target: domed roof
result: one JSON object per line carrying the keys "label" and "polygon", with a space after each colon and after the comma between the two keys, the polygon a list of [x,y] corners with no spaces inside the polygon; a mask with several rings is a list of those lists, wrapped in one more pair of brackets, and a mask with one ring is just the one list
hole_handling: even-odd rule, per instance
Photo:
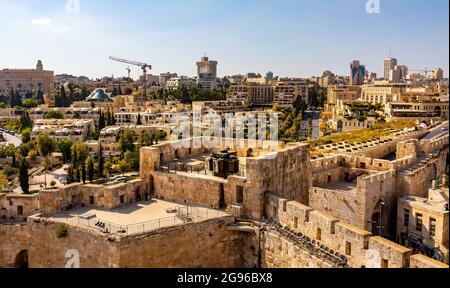
{"label": "domed roof", "polygon": [[115,133],[115,129],[111,128],[110,128],[106,130],[106,133],[109,134],[114,134]]}
{"label": "domed roof", "polygon": [[85,100],[90,101],[96,102],[101,101],[111,101],[111,100],[110,96],[106,93],[104,89],[97,89]]}

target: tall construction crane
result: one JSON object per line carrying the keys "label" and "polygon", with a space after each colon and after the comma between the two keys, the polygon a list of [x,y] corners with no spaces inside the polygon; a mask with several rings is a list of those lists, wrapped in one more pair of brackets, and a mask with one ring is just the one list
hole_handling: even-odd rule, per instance
{"label": "tall construction crane", "polygon": [[147,69],[152,69],[152,66],[148,64],[140,62],[132,61],[115,57],[110,56],[109,59],[115,61],[132,65],[140,67],[143,71],[144,83],[144,97],[148,96],[147,95]]}

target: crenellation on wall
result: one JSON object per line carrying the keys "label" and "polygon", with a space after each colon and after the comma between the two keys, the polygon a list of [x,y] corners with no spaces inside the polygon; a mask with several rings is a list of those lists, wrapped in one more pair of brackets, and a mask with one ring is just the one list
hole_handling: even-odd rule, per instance
{"label": "crenellation on wall", "polygon": [[[410,267],[410,259],[412,255],[412,250],[395,243],[379,236],[375,236],[370,232],[340,220],[324,212],[318,211],[297,202],[281,198],[275,195],[267,195],[266,210],[266,216],[267,218],[280,223],[284,226],[296,232],[304,235],[347,257],[348,263],[350,267],[384,268],[406,268]],[[268,244],[271,257],[271,261],[277,262],[275,254],[282,252],[277,251],[273,234],[270,238],[272,242]],[[279,259],[281,267],[288,267],[286,260],[283,262]],[[287,248],[279,247],[278,250],[285,251]]]}

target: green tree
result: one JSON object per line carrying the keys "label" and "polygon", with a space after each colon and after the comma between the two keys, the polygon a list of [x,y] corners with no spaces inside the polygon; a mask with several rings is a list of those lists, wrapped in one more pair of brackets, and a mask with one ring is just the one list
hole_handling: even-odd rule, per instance
{"label": "green tree", "polygon": [[142,122],[140,113],[138,113],[136,124],[137,125],[142,125]]}
{"label": "green tree", "polygon": [[23,131],[25,129],[34,127],[33,126],[33,122],[30,117],[28,113],[26,113],[26,114],[20,117],[20,131]]}
{"label": "green tree", "polygon": [[132,170],[135,171],[139,171],[140,165],[139,156],[139,152],[129,152],[129,151],[125,153],[124,160],[129,164],[127,172],[128,171]]}
{"label": "green tree", "polygon": [[12,166],[15,167],[16,165],[16,149],[14,145],[12,144],[10,144],[6,147],[5,152],[6,156],[11,157],[12,159]]}
{"label": "green tree", "polygon": [[125,90],[125,95],[131,95],[133,93],[132,89],[131,89],[127,87]]}
{"label": "green tree", "polygon": [[125,173],[129,171],[131,166],[129,162],[126,160],[124,159],[120,161],[118,165],[119,165],[119,169],[120,171],[123,175],[123,177]]}
{"label": "green tree", "polygon": [[72,162],[77,164],[80,165],[85,162],[87,157],[88,157],[87,148],[86,144],[85,144],[82,142],[77,142],[71,147],[72,153]]}
{"label": "green tree", "polygon": [[98,176],[99,178],[103,178],[104,176],[104,165],[103,150],[102,146],[100,143],[99,150],[98,168]]}
{"label": "green tree", "polygon": [[14,100],[15,104],[14,105],[15,107],[20,106],[18,107],[22,106],[22,99],[20,95],[18,90],[16,90],[14,96]]}
{"label": "green tree", "polygon": [[131,152],[135,151],[135,144],[134,146],[135,138],[135,134],[134,132],[129,130],[130,129],[125,129],[121,132],[119,140],[119,148],[122,152],[122,154],[124,154],[128,151],[132,151]]}
{"label": "green tree", "polygon": [[64,86],[61,86],[60,89],[59,97],[60,99],[60,106],[63,107],[69,107],[71,105],[70,100],[66,93]]}
{"label": "green tree", "polygon": [[53,139],[46,133],[42,132],[37,136],[36,141],[37,147],[39,152],[41,156],[46,158],[53,152],[54,152],[55,147],[55,143]]}
{"label": "green tree", "polygon": [[153,145],[153,141],[152,136],[148,131],[143,131],[141,134],[139,142],[139,146],[141,147],[145,147]]}
{"label": "green tree", "polygon": [[28,169],[27,164],[25,160],[22,160],[19,173],[19,178],[20,186],[24,194],[29,194],[29,182]]}
{"label": "green tree", "polygon": [[84,100],[90,95],[88,94],[86,86],[82,86],[81,91],[81,95],[80,97]]}
{"label": "green tree", "polygon": [[87,173],[89,181],[90,182],[92,183],[94,180],[95,169],[94,162],[92,158],[93,157],[88,157],[85,164],[87,167]]}
{"label": "green tree", "polygon": [[57,142],[56,145],[58,152],[62,153],[64,163],[66,163],[70,162],[71,158],[71,151],[73,144],[73,142],[67,139],[64,139]]}
{"label": "green tree", "polygon": [[36,100],[39,105],[41,105],[45,103],[44,96],[44,95],[41,89],[40,88],[37,92],[36,96]]}
{"label": "green tree", "polygon": [[167,137],[167,133],[163,131],[159,130],[161,131],[157,131],[154,135],[154,139],[156,140],[156,144],[158,144],[159,140],[162,140],[166,138]]}
{"label": "green tree", "polygon": [[101,111],[100,110],[99,121],[99,129],[100,131],[107,126],[105,124],[106,120],[105,122],[105,116],[103,112]]}
{"label": "green tree", "polygon": [[9,99],[8,103],[11,108],[15,107],[16,106],[16,102],[14,90],[12,88],[10,91]]}
{"label": "green tree", "polygon": [[46,119],[64,119],[64,115],[59,111],[55,110],[52,110],[48,112],[44,115],[45,120]]}
{"label": "green tree", "polygon": [[86,163],[84,162],[82,163],[81,164],[81,177],[83,184],[86,184]]}
{"label": "green tree", "polygon": [[29,128],[25,128],[27,129],[22,130],[21,139],[23,143],[27,143],[30,142],[31,138],[31,129]]}
{"label": "green tree", "polygon": [[4,173],[2,172],[4,171],[0,171],[0,191],[3,191],[4,187],[7,185],[8,181],[8,180]]}

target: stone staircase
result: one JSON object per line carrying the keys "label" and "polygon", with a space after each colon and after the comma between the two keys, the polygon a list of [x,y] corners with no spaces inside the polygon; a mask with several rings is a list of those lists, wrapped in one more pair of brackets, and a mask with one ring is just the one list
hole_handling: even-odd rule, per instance
{"label": "stone staircase", "polygon": [[347,265],[348,261],[347,257],[346,257],[313,239],[301,233],[296,232],[292,230],[288,227],[285,227],[279,223],[263,218],[262,223],[277,231],[279,234],[295,243],[299,247],[320,259],[332,265],[336,268],[347,268],[350,266]]}

